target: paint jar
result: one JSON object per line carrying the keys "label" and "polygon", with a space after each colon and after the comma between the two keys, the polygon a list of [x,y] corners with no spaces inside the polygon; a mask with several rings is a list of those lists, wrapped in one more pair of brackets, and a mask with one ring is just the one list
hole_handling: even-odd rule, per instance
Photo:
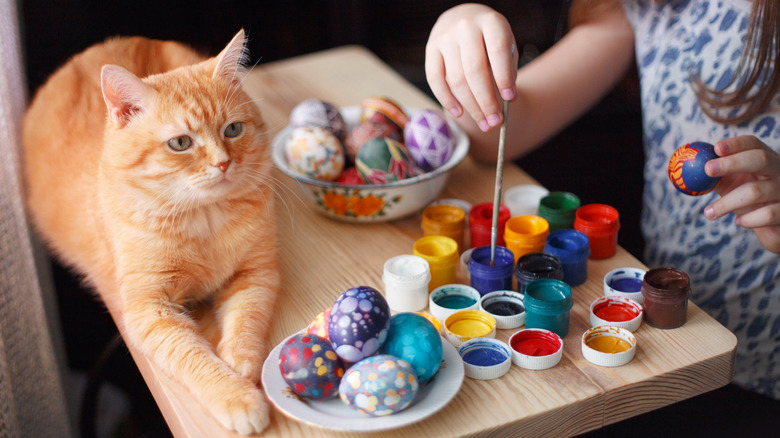
{"label": "paint jar", "polygon": [[643,304],[644,310],[644,321],[655,328],[668,329],[682,326],[687,320],[687,307],[688,299],[691,294],[690,279],[686,273],[671,267],[660,267],[649,270],[644,276],[641,289],[644,300]]}
{"label": "paint jar", "polygon": [[588,237],[591,250],[590,259],[601,259],[610,257],[614,255],[617,247],[618,233],[620,226],[619,215],[617,209],[605,204],[586,204],[576,210],[574,225],[574,229],[580,231]]}
{"label": "paint jar", "polygon": [[575,219],[576,211],[580,206],[580,199],[572,193],[561,191],[551,192],[540,200],[537,214],[548,221],[550,232],[560,229],[572,228]]}
{"label": "paint jar", "polygon": [[628,298],[637,302],[641,305],[644,301],[641,289],[643,280],[646,270],[638,268],[628,267],[614,269],[606,274],[603,281],[604,292],[604,296],[618,296]]}
{"label": "paint jar", "polygon": [[498,329],[513,329],[524,325],[525,319],[525,310],[523,302],[524,299],[522,294],[511,290],[500,290],[491,292],[482,296],[479,303],[479,309],[488,313],[495,318]]}
{"label": "paint jar", "polygon": [[398,312],[416,312],[425,309],[428,304],[428,287],[431,277],[429,265],[427,261],[421,257],[413,255],[399,255],[385,261],[382,279],[385,286],[385,297],[391,310]]}
{"label": "paint jar", "polygon": [[512,253],[507,248],[500,246],[495,246],[495,257],[491,265],[491,246],[482,246],[473,250],[471,254],[471,258],[468,266],[470,274],[470,282],[471,286],[478,290],[481,295],[498,290],[512,290],[512,274],[514,270],[514,258]]}
{"label": "paint jar", "polygon": [[568,333],[569,328],[570,310],[573,305],[571,287],[561,280],[551,279],[540,279],[532,282],[525,288],[524,303],[526,310],[526,317],[525,324],[526,328],[542,328],[553,332],[564,338]]}
{"label": "paint jar", "polygon": [[[471,234],[471,247],[477,248],[478,247],[491,245],[491,233],[493,213],[493,203],[482,203],[473,206],[469,212],[469,223]],[[509,210],[506,206],[500,205],[496,233],[496,245],[505,246],[503,235],[506,221],[510,218],[511,215]]]}
{"label": "paint jar", "polygon": [[559,258],[553,255],[539,252],[527,254],[518,259],[516,267],[515,276],[517,283],[517,291],[523,294],[527,285],[533,281],[542,278],[551,278],[561,280],[564,278],[562,263]]}
{"label": "paint jar", "polygon": [[521,216],[511,217],[505,224],[504,236],[505,246],[514,254],[515,262],[523,255],[530,253],[543,251],[546,242],[546,238],[549,234],[549,224],[544,218],[534,215]]}
{"label": "paint jar", "polygon": [[413,244],[413,255],[420,256],[429,263],[431,279],[427,290],[431,291],[440,286],[456,282],[456,275],[459,258],[458,252],[457,241],[447,236],[436,236],[426,236],[419,239]]}
{"label": "paint jar", "polygon": [[470,274],[468,270],[468,264],[471,258],[471,254],[475,248],[469,248],[462,252],[460,256],[459,273],[460,275],[465,281],[470,283]]}
{"label": "paint jar", "polygon": [[549,194],[548,190],[541,186],[533,184],[524,184],[511,187],[504,191],[504,203],[510,210],[511,216],[536,215],[538,210],[540,199]]}
{"label": "paint jar", "polygon": [[544,252],[556,256],[561,260],[564,276],[563,280],[572,287],[578,286],[586,281],[587,277],[587,263],[590,252],[589,242],[587,236],[577,230],[569,229],[562,229],[550,233],[547,239]]}
{"label": "paint jar", "polygon": [[440,204],[426,207],[423,211],[421,225],[424,236],[441,235],[449,237],[455,240],[458,245],[459,252],[464,249],[465,211],[459,207],[452,205]]}

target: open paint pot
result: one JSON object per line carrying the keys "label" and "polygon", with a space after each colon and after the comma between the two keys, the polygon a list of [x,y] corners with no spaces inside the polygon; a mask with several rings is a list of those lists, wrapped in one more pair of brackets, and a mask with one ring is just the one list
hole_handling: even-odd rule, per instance
{"label": "open paint pot", "polygon": [[623,328],[612,326],[598,326],[590,329],[584,332],[581,343],[583,356],[592,363],[602,366],[620,366],[625,364],[632,360],[635,354],[636,346],[636,339],[632,332]]}
{"label": "open paint pot", "polygon": [[442,323],[453,313],[463,310],[477,310],[479,307],[480,293],[473,287],[456,283],[440,286],[431,293],[429,299],[429,309],[431,314]]}
{"label": "open paint pot", "polygon": [[643,310],[641,305],[635,301],[628,298],[614,296],[609,297],[601,297],[593,301],[590,307],[590,323],[592,327],[604,325],[609,325],[624,328],[632,332],[637,330],[641,324],[643,314]]}
{"label": "open paint pot", "polygon": [[475,338],[463,342],[458,348],[458,352],[463,360],[465,373],[470,378],[481,380],[488,380],[498,378],[502,376],[508,372],[511,366],[511,350],[507,344],[499,340],[492,338]]}
{"label": "open paint pot", "polygon": [[555,333],[551,331],[543,329],[523,329],[513,334],[509,340],[509,344],[512,350],[512,362],[523,368],[534,370],[541,370],[550,368],[559,363],[562,357],[563,347],[563,339]]}
{"label": "open paint pot", "polygon": [[496,320],[489,314],[479,310],[463,310],[454,313],[446,318],[444,325],[445,335],[446,339],[457,348],[464,342],[470,339],[479,338],[494,338],[496,331]]}
{"label": "open paint pot", "polygon": [[643,281],[646,271],[642,269],[630,267],[623,267],[614,269],[606,274],[603,281],[604,293],[605,296],[619,296],[631,299],[643,305],[644,298],[641,291]]}
{"label": "open paint pot", "polygon": [[523,303],[524,299],[523,295],[517,292],[509,290],[501,290],[488,293],[480,298],[479,309],[488,313],[495,318],[497,329],[513,329],[524,325],[525,321],[525,308]]}
{"label": "open paint pot", "polygon": [[649,270],[643,278],[642,291],[644,298],[645,322],[654,327],[664,329],[670,329],[682,326],[687,320],[687,303],[691,294],[690,279],[686,273],[672,267],[660,267]]}

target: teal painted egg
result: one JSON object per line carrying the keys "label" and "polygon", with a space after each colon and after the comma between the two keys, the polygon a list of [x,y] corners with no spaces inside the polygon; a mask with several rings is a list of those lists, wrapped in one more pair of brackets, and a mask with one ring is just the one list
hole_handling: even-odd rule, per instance
{"label": "teal painted egg", "polygon": [[385,416],[399,412],[407,408],[411,404],[419,389],[419,384],[413,368],[406,360],[389,355],[382,354],[364,359],[349,368],[342,379],[339,386],[339,396],[347,405],[361,413],[373,416]]}
{"label": "teal painted egg", "polygon": [[340,381],[344,374],[345,367],[342,361],[335,352],[328,341],[315,335],[305,334],[296,334],[288,339],[281,348],[278,363],[282,377],[292,390],[298,395],[315,400],[326,400],[337,397]]}
{"label": "teal painted egg", "polygon": [[368,184],[386,184],[414,176],[414,165],[406,149],[400,142],[387,138],[378,138],[367,141],[358,152],[355,161],[355,165],[362,179]]}
{"label": "teal painted egg", "polygon": [[443,352],[441,338],[433,323],[426,318],[416,313],[398,313],[391,318],[388,335],[380,350],[381,353],[392,355],[405,360],[411,364],[420,382],[425,382],[436,374],[440,366]]}
{"label": "teal painted egg", "polygon": [[342,143],[334,134],[323,128],[306,126],[293,128],[285,145],[285,156],[290,167],[297,172],[308,177],[323,181],[331,181],[336,179],[341,173],[345,165],[345,155]]}

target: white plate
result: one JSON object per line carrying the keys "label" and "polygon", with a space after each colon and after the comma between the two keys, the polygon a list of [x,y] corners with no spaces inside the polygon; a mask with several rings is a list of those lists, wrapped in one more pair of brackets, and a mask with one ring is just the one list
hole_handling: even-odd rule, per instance
{"label": "white plate", "polygon": [[372,417],[355,411],[338,398],[325,401],[316,401],[304,399],[294,394],[282,377],[278,364],[279,352],[289,337],[273,349],[263,366],[262,383],[268,397],[279,410],[290,417],[308,424],[338,431],[381,431],[405,426],[426,418],[444,407],[455,395],[459,390],[465,374],[462,360],[453,346],[442,338],[443,355],[441,367],[431,380],[420,386],[419,391],[411,405],[406,409],[398,413],[382,417]]}

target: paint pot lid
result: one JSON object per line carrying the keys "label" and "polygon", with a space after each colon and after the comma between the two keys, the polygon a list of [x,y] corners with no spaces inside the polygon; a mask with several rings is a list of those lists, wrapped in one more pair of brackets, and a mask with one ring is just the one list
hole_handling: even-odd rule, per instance
{"label": "paint pot lid", "polygon": [[[605,274],[603,282],[604,296],[620,296],[632,299],[642,305],[644,299],[641,290],[641,286],[646,270],[632,267],[620,267],[612,270]],[[615,287],[620,280],[629,283],[633,283],[635,291],[621,290]]]}
{"label": "paint pot lid", "polygon": [[479,380],[489,380],[501,377],[508,372],[511,366],[511,349],[507,344],[499,340],[492,338],[475,338],[463,342],[458,348],[458,352],[463,360],[465,372],[465,376]]}
{"label": "paint pot lid", "polygon": [[632,332],[637,330],[641,324],[643,316],[643,308],[639,303],[632,299],[619,296],[608,296],[598,298],[591,303],[590,310],[590,321],[591,327],[595,327],[605,325],[609,325],[624,328]]}
{"label": "paint pot lid", "polygon": [[[440,286],[433,290],[429,296],[429,310],[431,314],[443,324],[447,317],[456,312],[462,310],[477,310],[479,307],[479,301],[481,296],[478,290],[468,285],[454,283]],[[471,304],[463,307],[446,307],[439,304],[441,300],[450,297],[462,297],[463,300],[473,301]]]}
{"label": "paint pot lid", "polygon": [[448,341],[457,348],[464,342],[470,339],[477,338],[495,338],[496,330],[496,322],[494,317],[489,313],[479,310],[462,310],[452,314],[445,319],[444,326],[445,336]]}
{"label": "paint pot lid", "polygon": [[[604,326],[592,327],[583,333],[581,343],[583,356],[589,361],[597,365],[611,367],[624,365],[631,361],[635,354],[637,341],[632,332],[624,328],[606,325]],[[602,351],[591,346],[592,340],[601,337],[613,337],[620,341],[627,343],[629,346],[625,351],[609,352]]]}
{"label": "paint pot lid", "polygon": [[550,368],[558,364],[562,358],[563,348],[563,340],[560,336],[553,332],[545,329],[534,328],[520,330],[512,335],[509,340],[509,344],[512,351],[512,362],[523,368],[534,370],[541,370]]}
{"label": "paint pot lid", "polygon": [[524,297],[522,293],[508,290],[500,290],[485,294],[480,300],[479,305],[479,309],[492,315],[496,321],[496,327],[499,329],[514,329],[524,325],[525,321],[525,307],[523,303]]}

